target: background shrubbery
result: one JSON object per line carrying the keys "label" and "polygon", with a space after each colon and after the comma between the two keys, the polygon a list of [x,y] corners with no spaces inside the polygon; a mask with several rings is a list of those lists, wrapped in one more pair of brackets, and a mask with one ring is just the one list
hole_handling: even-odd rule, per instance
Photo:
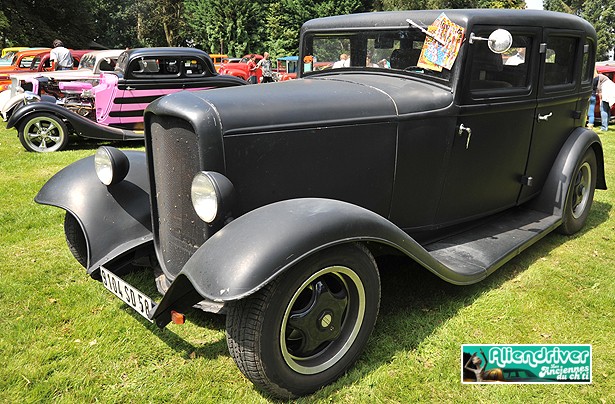
{"label": "background shrubbery", "polygon": [[[298,54],[299,29],[303,22],[313,18],[333,15],[384,10],[466,8],[525,8],[524,0],[258,0],[24,0],[3,0],[0,9],[0,46],[50,46],[54,38],[61,38],[67,46],[76,49],[90,49],[99,45],[110,48],[162,46],[195,46],[212,53],[223,53],[233,56],[269,51],[273,57]],[[602,60],[615,43],[615,3],[598,0],[544,0],[545,8],[580,15],[595,25],[599,35],[598,60]]]}

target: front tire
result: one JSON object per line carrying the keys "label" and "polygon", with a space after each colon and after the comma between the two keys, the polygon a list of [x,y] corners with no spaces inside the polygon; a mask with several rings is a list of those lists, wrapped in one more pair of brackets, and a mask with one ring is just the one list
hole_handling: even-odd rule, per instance
{"label": "front tire", "polygon": [[364,246],[357,244],[348,244],[327,249],[308,258],[287,271],[255,294],[230,305],[227,317],[227,341],[230,352],[242,373],[261,389],[277,397],[287,399],[311,393],[339,378],[356,360],[364,348],[376,321],[380,299],[380,280],[376,264],[372,255]]}
{"label": "front tire", "polygon": [[69,137],[68,129],[65,123],[58,117],[52,114],[44,113],[36,113],[27,117],[23,124],[18,130],[20,142],[27,151],[34,152],[53,152],[65,149],[68,143]]}
{"label": "front tire", "polygon": [[564,208],[562,225],[557,230],[562,234],[571,235],[581,230],[584,226],[590,211],[596,186],[597,174],[597,165],[595,153],[591,147],[590,147],[579,161],[572,177],[568,192],[566,203]]}

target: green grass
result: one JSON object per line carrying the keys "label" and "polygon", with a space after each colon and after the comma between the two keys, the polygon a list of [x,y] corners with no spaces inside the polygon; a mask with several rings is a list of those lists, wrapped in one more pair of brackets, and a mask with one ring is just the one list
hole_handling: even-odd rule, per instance
{"label": "green grass", "polygon": [[[551,234],[478,285],[460,287],[449,285],[403,259],[382,260],[383,299],[379,320],[365,352],[357,364],[336,383],[299,402],[558,402],[615,402],[615,284],[613,280],[615,224],[612,213],[615,202],[614,190],[597,191],[587,228],[573,238]],[[55,172],[75,160],[93,154],[96,144],[90,143],[56,154],[25,153],[13,131],[0,125],[0,338],[0,403],[64,402],[269,402],[242,376],[227,352],[224,336],[224,318],[192,310],[184,326],[172,325],[163,331],[147,323],[85,274],[67,249],[63,235],[63,211],[32,202],[37,191]],[[587,343],[593,345],[593,383],[589,385],[461,385],[460,380],[460,346],[464,343]],[[615,187],[615,130],[600,135],[604,144],[608,185]],[[152,292],[150,273],[134,276],[131,281]]]}

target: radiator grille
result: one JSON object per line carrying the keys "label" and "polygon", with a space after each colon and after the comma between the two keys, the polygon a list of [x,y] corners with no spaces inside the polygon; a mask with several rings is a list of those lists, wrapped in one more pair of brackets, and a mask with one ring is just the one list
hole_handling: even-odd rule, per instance
{"label": "radiator grille", "polygon": [[200,169],[197,136],[190,125],[184,120],[167,117],[162,118],[154,116],[151,125],[150,162],[153,175],[152,191],[155,213],[158,217],[154,224],[161,263],[166,275],[172,280],[179,272],[186,262],[205,241],[208,236],[208,229],[206,224],[199,219],[192,205],[190,195],[190,188],[193,177]]}

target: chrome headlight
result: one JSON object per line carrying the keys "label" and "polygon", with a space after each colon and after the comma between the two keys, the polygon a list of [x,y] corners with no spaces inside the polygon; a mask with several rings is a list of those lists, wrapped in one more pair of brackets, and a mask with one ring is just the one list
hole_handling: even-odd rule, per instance
{"label": "chrome headlight", "polygon": [[192,181],[191,190],[191,197],[193,206],[198,216],[207,223],[212,223],[221,216],[226,217],[231,213],[231,208],[234,202],[234,188],[231,182],[224,176],[218,173],[202,171],[196,174]]}
{"label": "chrome headlight", "polygon": [[107,186],[115,184],[123,180],[126,176],[129,170],[129,161],[126,155],[121,151],[113,147],[105,146],[101,146],[96,152],[94,160],[96,174],[101,182]]}

